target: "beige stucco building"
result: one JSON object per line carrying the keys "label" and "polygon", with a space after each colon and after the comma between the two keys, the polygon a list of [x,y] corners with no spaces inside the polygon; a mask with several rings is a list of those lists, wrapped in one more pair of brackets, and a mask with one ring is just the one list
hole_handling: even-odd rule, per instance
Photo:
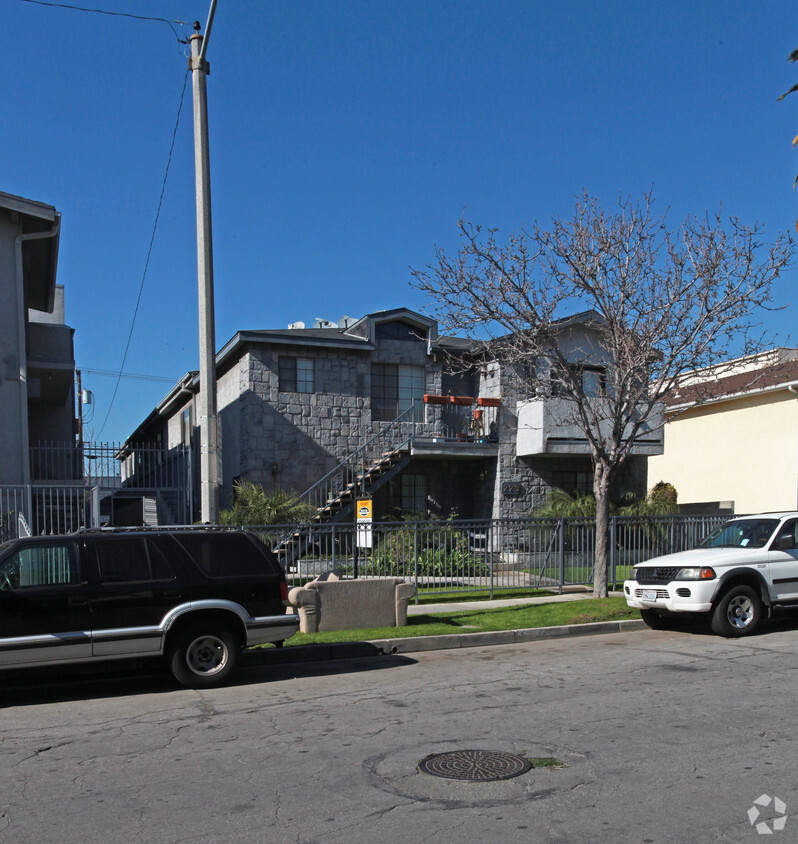
{"label": "beige stucco building", "polygon": [[769,352],[732,362],[719,374],[698,373],[683,379],[681,389],[669,399],[666,410],[664,454],[648,457],[648,487],[661,480],[672,484],[677,488],[679,504],[692,512],[726,510],[739,514],[798,509],[798,349],[779,348]]}

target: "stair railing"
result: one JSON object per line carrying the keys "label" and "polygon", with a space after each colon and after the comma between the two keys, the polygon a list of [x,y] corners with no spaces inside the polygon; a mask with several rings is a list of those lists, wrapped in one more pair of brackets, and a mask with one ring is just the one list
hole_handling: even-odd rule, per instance
{"label": "stair railing", "polygon": [[296,502],[306,501],[311,504],[320,512],[331,503],[348,491],[358,494],[365,492],[365,485],[369,475],[390,454],[405,447],[415,435],[417,426],[421,424],[416,419],[417,406],[415,402],[369,439],[355,451],[346,457],[334,468],[296,498]]}

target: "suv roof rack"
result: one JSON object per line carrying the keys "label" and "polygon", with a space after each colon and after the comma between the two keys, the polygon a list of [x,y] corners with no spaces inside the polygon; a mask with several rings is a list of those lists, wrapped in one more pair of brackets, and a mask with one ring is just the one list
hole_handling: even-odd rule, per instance
{"label": "suv roof rack", "polygon": [[122,526],[80,527],[73,533],[84,534],[111,533],[140,532],[152,532],[165,531],[169,532],[188,531],[219,531],[244,530],[241,526],[233,525],[196,524],[198,525],[158,525]]}

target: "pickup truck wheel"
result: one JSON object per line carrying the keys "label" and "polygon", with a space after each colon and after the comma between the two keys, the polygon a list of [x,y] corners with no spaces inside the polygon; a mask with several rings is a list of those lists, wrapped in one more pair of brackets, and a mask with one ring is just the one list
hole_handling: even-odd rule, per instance
{"label": "pickup truck wheel", "polygon": [[728,637],[738,637],[751,634],[758,627],[762,617],[762,605],[759,595],[752,587],[740,585],[731,588],[724,594],[714,608],[711,618],[711,628],[715,633]]}
{"label": "pickup truck wheel", "polygon": [[190,688],[205,688],[222,683],[232,674],[237,665],[241,647],[237,637],[229,628],[213,625],[197,625],[179,633],[169,652],[169,665],[174,676],[181,684]]}
{"label": "pickup truck wheel", "polygon": [[645,624],[650,628],[654,630],[673,630],[679,625],[679,619],[673,616],[661,614],[654,610],[648,609],[640,609],[641,617]]}

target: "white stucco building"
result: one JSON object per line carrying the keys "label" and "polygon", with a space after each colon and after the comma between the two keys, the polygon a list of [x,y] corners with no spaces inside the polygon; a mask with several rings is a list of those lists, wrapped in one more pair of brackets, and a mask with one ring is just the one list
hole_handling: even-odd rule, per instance
{"label": "white stucco building", "polygon": [[[718,373],[705,372],[691,373],[682,379],[682,386],[667,401],[664,453],[648,458],[648,486],[661,480],[675,485],[680,506],[693,512],[726,511],[740,514],[798,509],[798,349],[780,348],[762,354],[730,362]],[[699,391],[708,396],[699,403],[694,403]]]}

